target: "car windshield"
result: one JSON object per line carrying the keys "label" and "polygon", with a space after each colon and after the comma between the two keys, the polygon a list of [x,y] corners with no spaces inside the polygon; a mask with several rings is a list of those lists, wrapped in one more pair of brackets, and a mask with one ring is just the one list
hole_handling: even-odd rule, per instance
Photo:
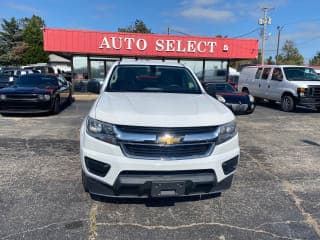
{"label": "car windshield", "polygon": [[208,84],[207,87],[209,93],[212,92],[216,92],[214,93],[221,92],[228,92],[232,93],[237,91],[229,84]]}
{"label": "car windshield", "polygon": [[201,90],[196,80],[193,76],[190,71],[185,68],[181,67],[170,66],[154,65],[119,65],[114,69],[109,82],[106,91],[111,92],[150,92],[173,93],[200,94]]}
{"label": "car windshield", "polygon": [[23,75],[15,82],[14,87],[30,87],[45,88],[56,87],[58,86],[58,82],[56,78],[53,76],[35,75]]}
{"label": "car windshield", "polygon": [[284,67],[284,72],[288,81],[319,81],[320,79],[316,72],[312,68],[300,67]]}

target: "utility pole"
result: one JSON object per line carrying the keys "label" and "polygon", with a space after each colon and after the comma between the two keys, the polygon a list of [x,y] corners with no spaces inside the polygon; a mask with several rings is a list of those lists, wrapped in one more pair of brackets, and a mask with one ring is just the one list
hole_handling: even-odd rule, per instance
{"label": "utility pole", "polygon": [[277,26],[278,34],[277,44],[277,48],[275,60],[275,64],[279,63],[278,62],[279,47],[280,41],[280,33],[284,26],[280,27],[281,26]]}
{"label": "utility pole", "polygon": [[264,65],[264,59],[265,45],[266,35],[265,37],[266,32],[266,28],[267,24],[271,25],[271,18],[267,16],[268,10],[270,10],[274,8],[265,6],[260,8],[261,9],[264,11],[264,17],[259,19],[259,25],[263,25],[262,36],[262,50],[261,54],[262,58],[261,60],[261,64]]}

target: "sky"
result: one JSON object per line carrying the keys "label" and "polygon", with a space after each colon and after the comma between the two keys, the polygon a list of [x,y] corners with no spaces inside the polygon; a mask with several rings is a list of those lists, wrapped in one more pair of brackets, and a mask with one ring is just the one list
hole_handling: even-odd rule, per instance
{"label": "sky", "polygon": [[320,51],[320,0],[271,0],[267,1],[251,0],[165,0],[158,1],[146,0],[68,0],[14,0],[10,1],[0,0],[0,19],[30,17],[34,14],[43,18],[47,27],[55,28],[93,30],[111,32],[116,31],[121,27],[128,27],[137,19],[142,20],[153,33],[162,34],[167,34],[169,26],[170,34],[177,35],[185,34],[197,36],[212,36],[221,35],[230,37],[257,38],[261,44],[261,27],[258,23],[259,18],[263,17],[262,7],[266,6],[273,8],[267,12],[271,20],[271,24],[267,26],[265,59],[276,54],[278,32],[277,27],[281,27],[280,50],[286,40],[293,40],[306,62]]}

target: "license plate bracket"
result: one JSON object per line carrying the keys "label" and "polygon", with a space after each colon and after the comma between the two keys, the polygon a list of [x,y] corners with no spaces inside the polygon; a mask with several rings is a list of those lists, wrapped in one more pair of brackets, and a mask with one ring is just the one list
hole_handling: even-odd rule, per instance
{"label": "license plate bracket", "polygon": [[176,181],[178,182],[152,182],[151,192],[151,196],[154,197],[169,197],[180,196],[185,195],[185,182],[181,181]]}

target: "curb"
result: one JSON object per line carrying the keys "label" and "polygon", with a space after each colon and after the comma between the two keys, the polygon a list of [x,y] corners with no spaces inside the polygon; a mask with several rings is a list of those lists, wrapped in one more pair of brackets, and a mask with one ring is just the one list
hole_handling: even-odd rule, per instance
{"label": "curb", "polygon": [[95,100],[98,96],[99,95],[83,94],[73,94],[73,98],[76,100]]}

